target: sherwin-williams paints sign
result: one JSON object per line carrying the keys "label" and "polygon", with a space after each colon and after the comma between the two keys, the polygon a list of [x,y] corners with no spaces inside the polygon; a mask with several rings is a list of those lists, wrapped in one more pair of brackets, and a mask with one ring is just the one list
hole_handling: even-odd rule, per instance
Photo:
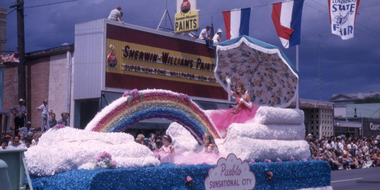
{"label": "sherwin-williams paints sign", "polygon": [[145,31],[107,24],[106,48],[107,47],[105,64],[106,75],[105,88],[128,89],[138,89],[155,88],[168,89],[173,91],[185,93],[191,96],[195,96],[222,99],[227,99],[227,94],[216,81],[214,77],[213,71],[215,67],[215,51],[209,49],[203,44],[192,41],[164,35],[150,31]]}

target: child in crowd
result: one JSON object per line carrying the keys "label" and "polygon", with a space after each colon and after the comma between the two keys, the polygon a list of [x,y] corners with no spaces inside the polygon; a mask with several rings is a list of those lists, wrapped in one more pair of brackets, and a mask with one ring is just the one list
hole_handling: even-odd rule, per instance
{"label": "child in crowd", "polygon": [[151,150],[155,150],[157,146],[156,142],[155,135],[154,133],[150,133],[150,139],[149,137],[150,141],[150,144],[149,142]]}
{"label": "child in crowd", "polygon": [[162,147],[162,144],[161,137],[160,137],[156,139],[156,145],[155,149],[158,148],[158,149]]}
{"label": "child in crowd", "polygon": [[48,121],[49,125],[49,128],[53,128],[56,124],[57,126],[56,114],[51,111],[53,110],[49,110],[52,112],[50,113],[49,111],[50,115],[49,122]]}
{"label": "child in crowd", "polygon": [[25,146],[26,148],[30,148],[31,144],[31,140],[30,139],[26,139],[25,142]]}
{"label": "child in crowd", "polygon": [[148,138],[144,138],[144,140],[143,144],[149,148],[151,151],[152,149],[150,145],[150,139]]}
{"label": "child in crowd", "polygon": [[19,132],[20,142],[21,144],[25,145],[25,136],[26,136],[24,132]]}
{"label": "child in crowd", "polygon": [[1,145],[0,149],[7,149],[8,145],[8,142],[5,140],[4,139],[1,143]]}
{"label": "child in crowd", "polygon": [[173,163],[174,161],[174,157],[175,153],[174,148],[171,144],[172,142],[172,138],[168,135],[164,135],[162,138],[163,145],[159,150],[156,146],[156,151],[159,153],[161,162],[164,163]]}
{"label": "child in crowd", "polygon": [[13,144],[14,138],[15,137],[11,136],[8,142],[8,146],[13,147]]}
{"label": "child in crowd", "polygon": [[62,124],[63,125],[68,126],[68,121],[67,120],[69,117],[69,113],[63,112],[61,114],[61,120],[58,121],[58,124]]}
{"label": "child in crowd", "polygon": [[219,152],[217,145],[215,143],[214,139],[211,134],[207,133],[206,132],[203,136],[203,142],[205,143],[204,147],[204,151],[208,153],[213,153],[218,154]]}
{"label": "child in crowd", "polygon": [[49,128],[49,124],[48,126],[47,121],[45,118],[43,121],[42,129],[41,127],[41,132],[44,132],[48,130]]}
{"label": "child in crowd", "polygon": [[33,135],[32,146],[36,146],[37,145],[39,141],[40,135],[39,133],[36,133]]}
{"label": "child in crowd", "polygon": [[140,134],[136,137],[135,142],[136,142],[140,144],[144,144],[144,142],[143,142],[145,138],[146,137],[142,134]]}

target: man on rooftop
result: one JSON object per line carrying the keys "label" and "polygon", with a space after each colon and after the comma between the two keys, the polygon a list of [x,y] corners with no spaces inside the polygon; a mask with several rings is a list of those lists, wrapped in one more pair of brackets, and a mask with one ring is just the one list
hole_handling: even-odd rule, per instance
{"label": "man on rooftop", "polygon": [[109,20],[119,21],[120,22],[124,24],[124,23],[121,18],[122,18],[123,13],[121,11],[122,8],[119,6],[117,6],[116,9],[114,9],[111,11],[109,16],[108,17]]}

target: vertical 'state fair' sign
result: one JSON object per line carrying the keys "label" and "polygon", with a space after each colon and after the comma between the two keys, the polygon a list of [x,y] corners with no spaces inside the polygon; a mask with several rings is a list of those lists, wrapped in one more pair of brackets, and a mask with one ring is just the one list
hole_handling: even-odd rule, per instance
{"label": "vertical 'state fair' sign", "polygon": [[255,187],[256,179],[254,173],[250,169],[248,162],[242,162],[242,160],[237,158],[235,154],[230,154],[225,158],[220,158],[217,163],[215,167],[209,169],[208,174],[204,182],[205,190],[226,190],[247,189],[252,189]]}
{"label": "vertical 'state fair' sign", "polygon": [[328,0],[329,4],[330,16],[331,27],[332,33],[333,34],[340,36],[344,40],[346,40],[354,37],[354,26],[357,12],[360,0]]}

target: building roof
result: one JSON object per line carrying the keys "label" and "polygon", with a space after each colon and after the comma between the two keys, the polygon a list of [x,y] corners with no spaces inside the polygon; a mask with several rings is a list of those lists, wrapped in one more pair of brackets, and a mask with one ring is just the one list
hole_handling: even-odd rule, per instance
{"label": "building roof", "polygon": [[380,92],[373,92],[371,91],[369,92],[352,93],[350,94],[333,94],[333,97],[327,101],[333,102],[344,101],[353,101],[363,99],[367,97],[373,96],[377,94],[380,94]]}
{"label": "building roof", "polygon": [[360,99],[356,97],[358,96],[354,96],[346,94],[334,94],[333,97],[328,100],[330,102],[339,102],[354,101]]}
{"label": "building roof", "polygon": [[26,53],[26,59],[32,59],[37,58],[54,55],[65,53],[68,51],[73,52],[74,50],[74,44],[68,44],[70,45],[63,44],[63,45],[56,47],[51,48],[43,50],[36,51],[32,52]]}

